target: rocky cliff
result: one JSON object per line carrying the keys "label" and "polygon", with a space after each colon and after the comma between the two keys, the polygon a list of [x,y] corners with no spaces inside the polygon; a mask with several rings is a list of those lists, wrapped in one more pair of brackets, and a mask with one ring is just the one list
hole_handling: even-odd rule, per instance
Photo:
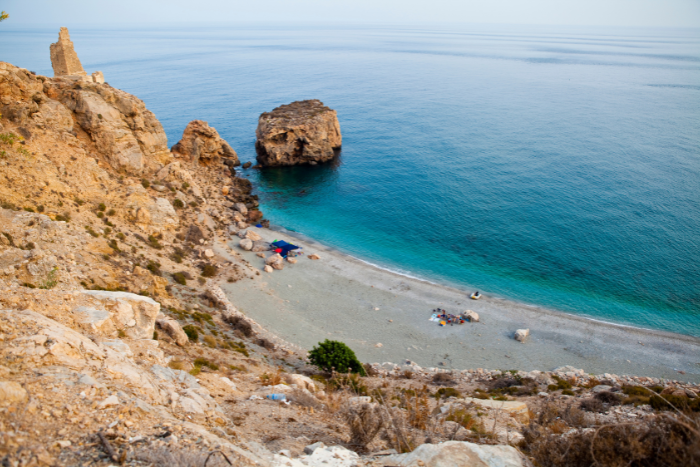
{"label": "rocky cliff", "polygon": [[264,113],[260,116],[256,134],[257,162],[263,166],[286,166],[304,164],[315,164],[333,159],[342,145],[342,137],[336,111],[326,107],[320,100],[304,100],[277,107],[271,112]]}
{"label": "rocky cliff", "polygon": [[135,174],[144,174],[152,172],[173,159],[167,146],[167,138],[161,124],[140,99],[123,91],[113,88],[107,84],[73,80],[69,77],[47,78],[13,66],[0,61],[0,111],[4,117],[18,126],[21,135],[28,140],[36,133],[51,132],[62,141],[105,162],[115,170]]}

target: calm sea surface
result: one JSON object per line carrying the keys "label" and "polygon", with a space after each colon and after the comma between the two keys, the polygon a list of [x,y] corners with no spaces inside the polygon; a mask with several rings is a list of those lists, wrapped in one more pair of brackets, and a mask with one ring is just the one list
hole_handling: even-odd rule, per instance
{"label": "calm sea surface", "polygon": [[[86,71],[102,70],[110,84],[141,97],[162,122],[172,146],[190,119],[206,119],[232,144],[243,161],[255,159],[254,134],[259,114],[295,100],[318,98],[338,112],[344,145],[338,163],[323,166],[252,171],[266,215],[272,222],[307,235],[367,261],[422,278],[600,319],[700,336],[700,30],[668,30],[541,28],[495,26],[431,27],[296,27],[268,25],[234,25],[230,26],[111,30],[71,27],[71,35]],[[0,59],[51,76],[48,45],[57,39],[57,29],[25,30],[6,22],[0,29]]]}

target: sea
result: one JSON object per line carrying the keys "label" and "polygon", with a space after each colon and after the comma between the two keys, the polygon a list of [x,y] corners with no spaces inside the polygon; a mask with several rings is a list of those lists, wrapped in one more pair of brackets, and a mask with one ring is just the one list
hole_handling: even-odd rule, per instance
{"label": "sea", "polygon": [[[337,111],[344,142],[338,159],[326,165],[244,171],[256,186],[265,216],[276,226],[304,235],[377,266],[414,277],[463,289],[605,321],[700,337],[700,30],[513,26],[507,25],[252,24],[248,23],[119,28],[67,25],[86,71],[103,70],[107,83],[141,97],[162,123],[172,146],[191,119],[209,121],[245,161],[255,161],[255,132],[259,114],[295,100],[318,99]],[[0,26],[0,59],[52,77],[48,45],[57,39],[58,27],[17,28],[9,21]]]}

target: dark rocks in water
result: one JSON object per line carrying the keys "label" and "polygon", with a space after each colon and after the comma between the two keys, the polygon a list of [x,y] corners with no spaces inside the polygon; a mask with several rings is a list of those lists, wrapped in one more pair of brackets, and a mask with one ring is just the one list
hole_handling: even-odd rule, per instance
{"label": "dark rocks in water", "polygon": [[277,107],[272,112],[264,113],[260,116],[256,134],[256,141],[257,161],[262,166],[287,166],[305,164],[315,164],[329,161],[335,157],[342,144],[342,137],[336,111],[326,107],[320,100],[304,100]]}
{"label": "dark rocks in water", "polygon": [[253,164],[249,161],[247,162],[245,162],[242,167],[243,169],[247,169],[251,167],[252,165]]}

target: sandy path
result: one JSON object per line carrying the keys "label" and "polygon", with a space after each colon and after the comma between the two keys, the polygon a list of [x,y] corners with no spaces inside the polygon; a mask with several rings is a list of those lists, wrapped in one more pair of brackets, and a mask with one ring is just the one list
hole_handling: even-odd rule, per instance
{"label": "sandy path", "polygon": [[[608,373],[638,375],[700,382],[700,339],[668,333],[611,325],[541,308],[486,296],[478,301],[470,300],[463,291],[401,276],[372,266],[307,239],[296,239],[276,231],[253,228],[266,240],[283,239],[302,246],[306,253],[317,252],[322,260],[313,261],[301,255],[297,264],[285,263],[285,269],[268,274],[262,271],[264,261],[253,253],[240,251],[237,238],[227,243],[260,271],[260,276],[232,283],[223,282],[222,287],[233,303],[263,326],[285,339],[308,349],[326,338],[343,341],[353,348],[362,362],[400,362],[408,359],[424,367],[550,370],[562,365],[571,365],[593,374]],[[471,308],[479,314],[482,322],[444,327],[427,320],[435,307],[443,308],[452,314]],[[530,328],[532,337],[523,345],[511,338],[517,328]],[[216,252],[225,255],[225,248],[218,247]]]}

